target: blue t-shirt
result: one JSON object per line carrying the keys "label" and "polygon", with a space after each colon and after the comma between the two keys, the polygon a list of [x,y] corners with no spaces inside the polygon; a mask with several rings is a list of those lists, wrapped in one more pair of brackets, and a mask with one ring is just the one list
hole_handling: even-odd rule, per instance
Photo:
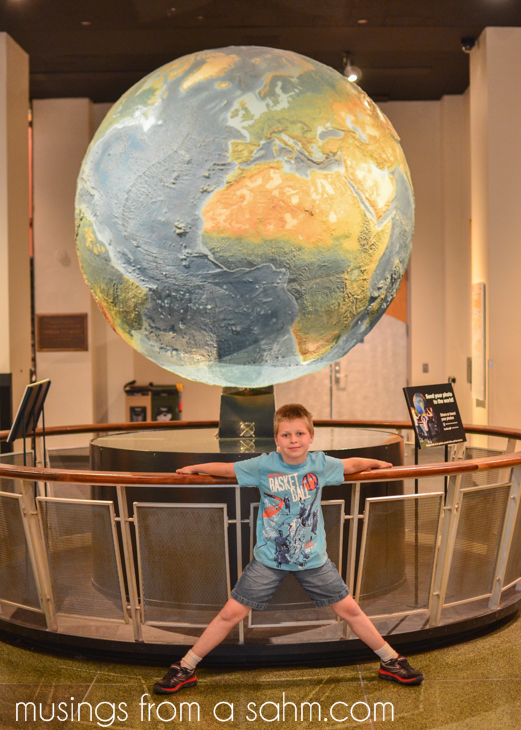
{"label": "blue t-shirt", "polygon": [[306,460],[302,464],[292,465],[285,463],[277,451],[233,464],[238,483],[241,487],[254,486],[260,489],[260,503],[257,524],[257,537],[254,553],[255,558],[266,566],[291,571],[322,566],[327,560],[325,532],[320,501],[323,486],[341,484],[344,480],[344,469],[342,461],[319,452],[308,452]]}

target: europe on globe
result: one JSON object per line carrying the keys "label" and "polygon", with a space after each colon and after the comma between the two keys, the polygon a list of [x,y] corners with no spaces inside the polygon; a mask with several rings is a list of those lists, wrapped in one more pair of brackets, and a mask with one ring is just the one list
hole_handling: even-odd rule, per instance
{"label": "europe on globe", "polygon": [[343,356],[373,328],[395,295],[409,259],[413,229],[414,199],[408,167],[397,134],[388,120],[364,92],[333,69],[293,52],[257,47],[232,47],[191,54],[156,70],[126,92],[107,115],[90,144],[79,175],[76,198],[77,250],[82,271],[97,303],[112,327],[134,348],[164,368],[194,380],[228,386],[256,387],[286,381],[320,369]]}

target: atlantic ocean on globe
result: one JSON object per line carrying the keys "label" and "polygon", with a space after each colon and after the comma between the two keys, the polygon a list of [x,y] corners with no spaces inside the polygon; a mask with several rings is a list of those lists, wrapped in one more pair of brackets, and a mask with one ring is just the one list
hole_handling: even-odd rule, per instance
{"label": "atlantic ocean on globe", "polygon": [[130,89],[111,109],[92,140],[79,174],[76,201],[77,247],[82,272],[103,314],[115,330],[138,351],[162,367],[194,380],[227,386],[255,387],[286,381],[320,369],[344,355],[374,327],[396,293],[409,259],[413,229],[414,200],[409,172],[398,137],[389,121],[363,91],[331,68],[295,53],[260,47],[232,47],[186,55],[152,73]]}

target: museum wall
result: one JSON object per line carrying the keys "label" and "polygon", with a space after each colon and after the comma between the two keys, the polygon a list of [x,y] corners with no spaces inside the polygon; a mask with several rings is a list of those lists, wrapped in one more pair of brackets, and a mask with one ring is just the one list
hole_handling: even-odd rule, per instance
{"label": "museum wall", "polygon": [[[470,353],[470,305],[468,131],[468,97],[447,97],[440,102],[396,102],[381,105],[400,135],[411,170],[416,198],[416,222],[408,286],[408,313],[400,317],[386,315],[366,339],[343,359],[334,388],[334,416],[356,418],[400,418],[406,416],[401,388],[406,385],[408,370],[410,383],[444,382],[450,374],[456,377],[456,390],[464,419],[470,410],[470,390],[465,380],[466,358]],[[34,101],[35,167],[35,229],[36,305],[38,313],[88,312],[90,345],[88,353],[38,353],[38,378],[49,377],[53,380],[47,417],[48,423],[75,423],[93,421],[120,421],[124,419],[123,383],[134,380],[140,383],[183,383],[184,419],[194,420],[218,417],[220,388],[187,381],[156,366],[128,346],[108,325],[93,305],[74,253],[73,201],[75,181],[88,141],[110,105],[98,105],[84,99]],[[329,417],[329,367],[320,373],[276,387],[277,400],[299,399],[307,402],[317,417]],[[422,373],[423,364],[428,363],[429,373]]]}

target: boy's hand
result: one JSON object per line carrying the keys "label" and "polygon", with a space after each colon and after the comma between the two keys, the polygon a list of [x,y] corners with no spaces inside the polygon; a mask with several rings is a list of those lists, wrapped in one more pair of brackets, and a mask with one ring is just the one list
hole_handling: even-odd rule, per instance
{"label": "boy's hand", "polygon": [[177,468],[176,473],[181,474],[194,474],[201,473],[197,470],[199,465],[190,465],[178,469]]}
{"label": "boy's hand", "polygon": [[371,465],[367,465],[364,469],[373,469],[392,468],[394,465],[391,463],[383,461],[377,460],[370,460],[373,462]]}
{"label": "boy's hand", "polygon": [[214,477],[235,478],[235,474],[232,462],[216,462],[212,463],[190,465],[177,469],[175,473],[182,474],[200,474],[214,476]]}
{"label": "boy's hand", "polygon": [[346,475],[356,473],[367,470],[389,468],[393,467],[393,464],[381,460],[353,457],[348,459],[342,460],[344,465],[344,474]]}

